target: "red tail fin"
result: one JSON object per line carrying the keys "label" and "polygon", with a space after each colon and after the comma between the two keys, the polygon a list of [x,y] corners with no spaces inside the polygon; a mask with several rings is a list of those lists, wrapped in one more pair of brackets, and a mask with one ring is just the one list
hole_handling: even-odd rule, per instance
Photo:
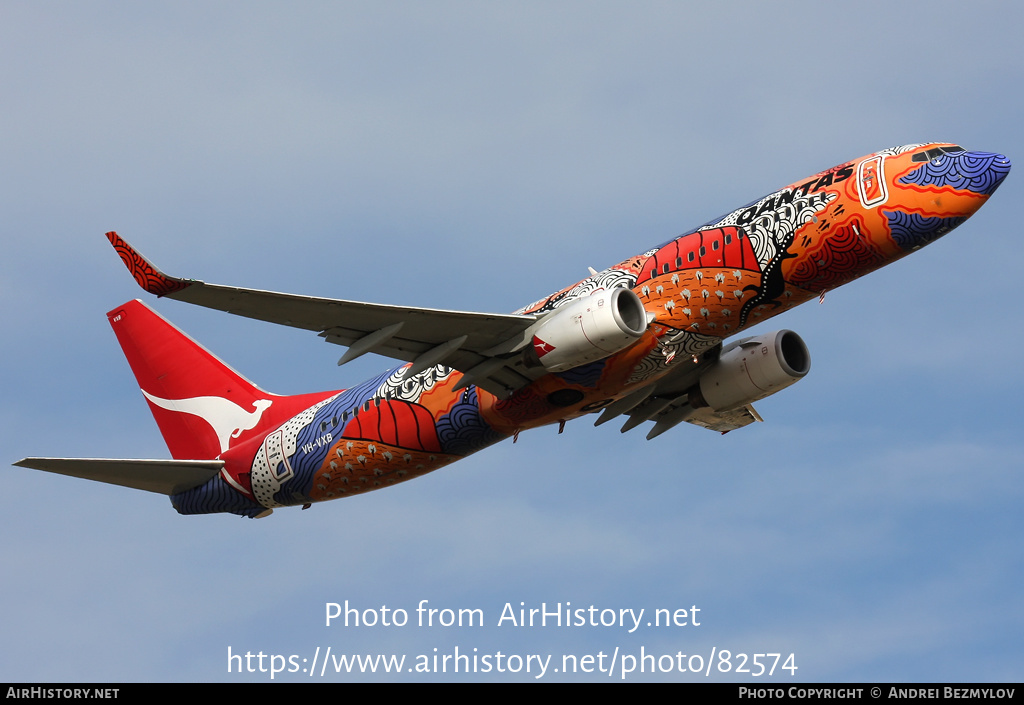
{"label": "red tail fin", "polygon": [[284,409],[264,415],[264,411],[282,398],[262,391],[141,302],[135,299],[108,313],[108,318],[173,457],[177,459],[214,459],[235,444],[267,428]]}

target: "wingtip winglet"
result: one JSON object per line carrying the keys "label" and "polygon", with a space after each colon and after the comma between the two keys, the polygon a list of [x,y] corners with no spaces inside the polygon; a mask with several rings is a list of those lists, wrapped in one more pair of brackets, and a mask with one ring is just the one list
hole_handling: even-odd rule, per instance
{"label": "wingtip winglet", "polygon": [[164,274],[141,255],[113,230],[105,234],[127,268],[141,288],[152,294],[162,297],[189,287],[193,282],[168,276]]}

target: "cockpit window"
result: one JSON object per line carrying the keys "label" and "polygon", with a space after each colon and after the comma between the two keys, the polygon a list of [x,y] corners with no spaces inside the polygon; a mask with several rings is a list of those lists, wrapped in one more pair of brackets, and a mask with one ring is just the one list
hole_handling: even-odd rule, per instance
{"label": "cockpit window", "polygon": [[925,162],[940,157],[945,153],[958,153],[966,151],[958,145],[950,145],[952,146],[938,147],[930,148],[930,149],[915,153],[912,157],[912,162]]}

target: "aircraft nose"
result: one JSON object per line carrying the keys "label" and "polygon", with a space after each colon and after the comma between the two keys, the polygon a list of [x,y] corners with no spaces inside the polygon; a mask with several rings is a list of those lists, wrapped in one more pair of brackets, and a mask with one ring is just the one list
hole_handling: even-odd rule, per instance
{"label": "aircraft nose", "polygon": [[[928,207],[938,207],[947,213],[924,216],[911,210],[906,212],[893,212],[890,216],[891,234],[903,251],[909,252],[929,244],[959,225],[974,213],[998,187],[1009,173],[1011,166],[1010,160],[1002,154],[978,151],[964,151],[953,148],[934,155],[929,154],[932,158],[899,180],[903,183],[938,189],[938,195],[929,195]],[[978,194],[985,198],[940,198],[947,189]]]}
{"label": "aircraft nose", "polygon": [[946,187],[961,191],[968,191],[988,197],[995,191],[1008,174],[1011,167],[1010,160],[1002,154],[979,151],[964,151],[958,148],[950,148],[949,151],[936,149],[927,152],[932,158],[925,162],[901,179],[902,183],[942,189]]}
{"label": "aircraft nose", "polygon": [[1011,166],[1010,160],[1005,156],[1001,154],[977,151],[970,151],[960,154],[955,160],[956,164],[955,168],[962,176],[964,181],[960,188],[965,188],[989,196],[995,191],[1009,173]]}

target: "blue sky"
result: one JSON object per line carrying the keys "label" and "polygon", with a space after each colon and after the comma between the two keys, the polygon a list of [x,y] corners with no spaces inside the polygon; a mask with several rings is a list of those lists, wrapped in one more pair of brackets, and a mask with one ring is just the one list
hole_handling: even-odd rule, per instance
{"label": "blue sky", "polygon": [[[8,464],[25,456],[168,457],[104,313],[141,293],[102,236],[114,228],[168,273],[226,284],[398,304],[508,312],[806,175],[891,145],[941,139],[1023,160],[1021,10],[1010,3],[837,3],[246,3],[5,3],[1,14],[0,207],[7,231],[0,271],[1,441]],[[956,232],[917,254],[772,321],[803,335],[814,359],[806,380],[757,406],[766,422],[723,437],[687,426],[651,441],[585,420],[528,433],[424,478],[366,496],[248,522],[229,516],[179,517],[164,497],[16,468],[4,470],[0,681],[262,681],[268,673],[228,674],[228,649],[312,658],[314,651],[406,655],[442,653],[566,654],[793,653],[799,671],[775,673],[776,681],[1021,680],[1022,472],[1019,294],[1018,177],[1012,173],[989,203]],[[391,363],[370,355],[339,370],[340,349],[312,335],[167,301],[147,302],[252,380],[278,394],[352,386]],[[616,609],[701,608],[700,627],[498,627],[502,608],[521,603]],[[324,627],[324,603],[346,601],[364,608],[479,608],[488,620],[483,628]],[[419,680],[532,680],[535,673],[421,674]],[[549,673],[543,680],[619,680],[619,675]],[[706,680],[705,676],[631,673],[627,679]],[[712,677],[759,684],[766,679],[712,672]]]}

